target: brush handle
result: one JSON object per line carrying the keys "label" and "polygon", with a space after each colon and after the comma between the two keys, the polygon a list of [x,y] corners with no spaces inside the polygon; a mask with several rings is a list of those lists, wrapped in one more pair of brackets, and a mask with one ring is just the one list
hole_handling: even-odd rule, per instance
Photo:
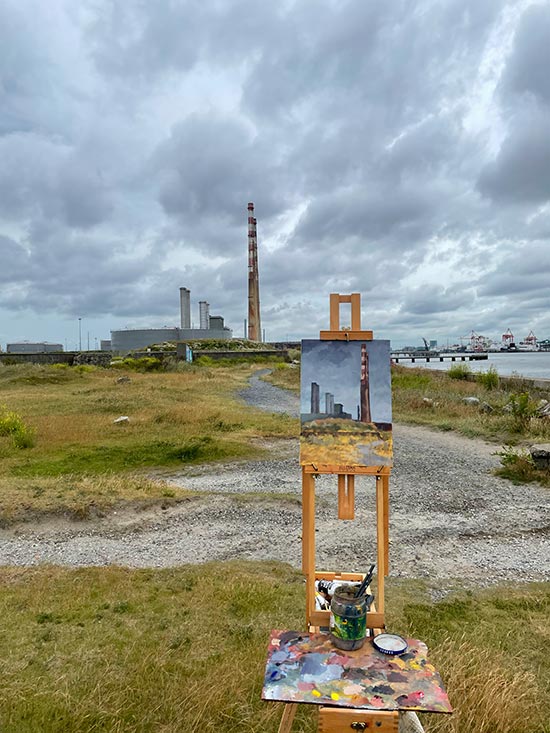
{"label": "brush handle", "polygon": [[374,563],[369,569],[357,591],[355,595],[358,597],[362,595],[372,580],[373,575],[375,567]]}

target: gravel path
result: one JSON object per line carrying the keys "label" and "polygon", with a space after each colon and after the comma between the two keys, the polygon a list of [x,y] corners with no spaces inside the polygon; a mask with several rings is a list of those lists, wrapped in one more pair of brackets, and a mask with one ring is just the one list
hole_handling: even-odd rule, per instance
{"label": "gravel path", "polygon": [[[301,548],[300,476],[297,439],[269,443],[269,459],[193,467],[178,473],[164,473],[163,478],[173,486],[213,493],[193,498],[168,509],[129,509],[89,521],[47,520],[38,525],[23,525],[0,531],[0,564],[31,565],[45,562],[72,565],[105,565],[114,563],[136,567],[159,567],[233,558],[281,560],[299,568]],[[492,475],[491,470],[498,462],[494,447],[479,441],[417,427],[395,425],[395,464],[390,484],[391,505],[390,528],[390,575],[423,578],[429,587],[452,587],[457,580],[468,586],[487,585],[503,581],[550,580],[550,491],[535,485],[516,486]],[[356,483],[356,522],[336,520],[336,478],[324,476],[317,479],[317,568],[363,570],[375,557],[374,480],[360,476]],[[264,408],[297,414],[299,399],[255,378],[246,399]]]}

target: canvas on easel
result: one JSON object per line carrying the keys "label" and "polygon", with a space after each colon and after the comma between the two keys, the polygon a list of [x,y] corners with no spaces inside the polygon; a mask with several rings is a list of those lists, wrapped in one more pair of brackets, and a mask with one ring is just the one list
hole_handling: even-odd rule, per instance
{"label": "canvas on easel", "polygon": [[393,453],[390,360],[390,342],[386,340],[303,340],[302,344],[300,461],[301,465],[318,464],[340,467],[344,473],[352,467],[391,466]]}

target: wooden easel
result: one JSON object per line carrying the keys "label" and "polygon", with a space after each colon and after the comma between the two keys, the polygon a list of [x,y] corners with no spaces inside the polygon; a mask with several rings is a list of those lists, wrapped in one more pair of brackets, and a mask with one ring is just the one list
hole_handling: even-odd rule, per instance
{"label": "wooden easel", "polygon": [[[376,482],[376,509],[377,573],[376,608],[367,614],[368,626],[377,633],[385,628],[384,613],[385,609],[384,590],[384,580],[389,571],[389,478],[391,469],[386,466],[372,466],[365,467],[309,464],[302,466],[302,569],[306,577],[306,624],[309,631],[318,631],[329,626],[330,611],[315,610],[315,582],[320,579],[358,581],[365,577],[359,573],[335,572],[320,572],[315,570],[315,478],[321,474],[338,475],[338,519],[351,520],[355,518],[355,475],[369,475],[374,477]],[[319,710],[318,733],[339,733],[364,730],[382,733],[398,733],[398,712],[377,711],[321,706]],[[361,330],[361,316],[360,293],[350,295],[330,294],[330,329],[320,332],[320,340],[368,341],[373,339],[373,332]],[[298,704],[286,703],[278,733],[290,733]],[[351,328],[340,329],[340,307],[342,303],[351,303]]]}

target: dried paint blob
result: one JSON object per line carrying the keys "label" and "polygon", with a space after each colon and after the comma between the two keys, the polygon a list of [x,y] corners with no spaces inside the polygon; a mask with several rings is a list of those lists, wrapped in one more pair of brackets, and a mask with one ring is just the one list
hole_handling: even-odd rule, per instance
{"label": "dried paint blob", "polygon": [[376,649],[382,653],[390,655],[399,655],[405,652],[408,646],[406,640],[399,636],[394,634],[382,633],[373,638],[373,644]]}

